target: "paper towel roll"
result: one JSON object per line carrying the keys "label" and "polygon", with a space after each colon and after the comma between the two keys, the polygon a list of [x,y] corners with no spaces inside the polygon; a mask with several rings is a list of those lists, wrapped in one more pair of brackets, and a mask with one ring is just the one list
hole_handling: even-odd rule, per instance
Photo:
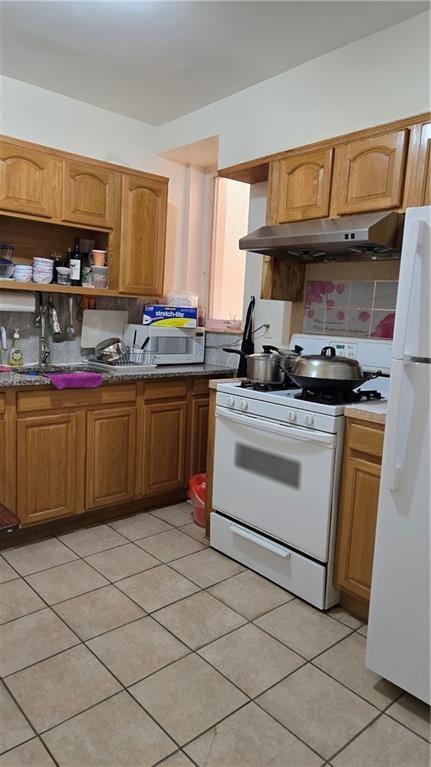
{"label": "paper towel roll", "polygon": [[33,293],[19,292],[15,292],[4,290],[0,290],[0,312],[24,312],[31,313],[35,311],[35,297]]}

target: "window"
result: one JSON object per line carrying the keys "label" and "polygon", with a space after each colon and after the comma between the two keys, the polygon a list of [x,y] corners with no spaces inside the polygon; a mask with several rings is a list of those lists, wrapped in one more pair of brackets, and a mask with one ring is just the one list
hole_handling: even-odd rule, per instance
{"label": "window", "polygon": [[212,328],[239,330],[242,324],[246,252],[239,250],[238,240],[247,233],[249,209],[250,186],[244,183],[217,177],[214,182],[214,200],[211,249],[209,304],[207,325]]}

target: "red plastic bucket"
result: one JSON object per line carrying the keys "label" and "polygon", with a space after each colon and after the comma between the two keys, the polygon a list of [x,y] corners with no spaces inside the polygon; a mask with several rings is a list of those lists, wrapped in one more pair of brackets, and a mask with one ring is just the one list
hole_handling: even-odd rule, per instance
{"label": "red plastic bucket", "polygon": [[206,523],[205,516],[206,482],[207,475],[201,472],[200,474],[194,475],[189,479],[188,495],[193,508],[193,520],[198,526],[205,527]]}

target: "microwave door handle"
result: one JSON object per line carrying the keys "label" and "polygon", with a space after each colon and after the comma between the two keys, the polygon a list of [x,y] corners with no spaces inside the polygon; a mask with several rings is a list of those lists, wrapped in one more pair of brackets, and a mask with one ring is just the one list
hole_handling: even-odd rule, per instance
{"label": "microwave door handle", "polygon": [[267,422],[262,419],[250,415],[244,416],[230,411],[226,412],[219,407],[216,407],[216,417],[223,418],[244,426],[247,426],[260,431],[267,432],[310,443],[315,443],[331,447],[334,445],[334,436],[313,431],[309,431],[274,422]]}

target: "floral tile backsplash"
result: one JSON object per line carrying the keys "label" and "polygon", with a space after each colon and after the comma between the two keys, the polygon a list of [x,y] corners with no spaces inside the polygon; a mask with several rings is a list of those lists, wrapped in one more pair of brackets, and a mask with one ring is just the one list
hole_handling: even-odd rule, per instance
{"label": "floral tile backsplash", "polygon": [[306,296],[303,329],[304,333],[384,338],[389,339],[393,337],[398,281],[307,281],[306,286]]}

